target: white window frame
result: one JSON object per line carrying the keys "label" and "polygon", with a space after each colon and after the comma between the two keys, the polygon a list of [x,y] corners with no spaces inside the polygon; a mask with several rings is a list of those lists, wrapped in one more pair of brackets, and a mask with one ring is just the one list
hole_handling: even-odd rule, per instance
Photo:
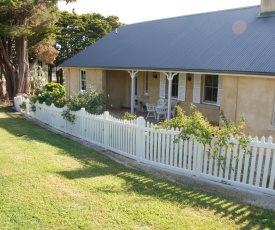
{"label": "white window frame", "polygon": [[193,103],[197,103],[200,104],[201,102],[201,75],[199,74],[194,74],[193,90]]}
{"label": "white window frame", "polygon": [[148,96],[149,94],[149,73],[146,71],[144,75],[144,96]]}
{"label": "white window frame", "polygon": [[[80,91],[86,91],[87,89],[87,73],[85,69],[81,69],[80,72]],[[82,72],[85,72],[85,78],[83,81],[82,77],[82,75],[83,77]],[[83,89],[83,82],[85,82],[85,89]]]}
{"label": "white window frame", "polygon": [[162,71],[160,74],[160,78],[159,93],[159,98],[165,99],[166,91],[166,77],[164,73]]}
{"label": "white window frame", "polygon": [[186,95],[186,73],[179,73],[178,91],[178,95],[177,100],[180,101],[185,101]]}
{"label": "white window frame", "polygon": [[274,125],[275,125],[275,104],[274,102],[273,108],[273,112],[271,124]]}
{"label": "white window frame", "polygon": [[[178,81],[177,86],[178,84],[178,95],[176,96],[172,96],[171,99],[175,100],[175,99],[179,101],[185,101],[186,93],[186,73],[179,73]],[[169,84],[166,76],[162,71],[160,74],[160,80],[159,93],[159,97],[164,99],[168,97],[168,96],[166,93],[167,90],[168,92],[168,86]]]}
{"label": "white window frame", "polygon": [[218,77],[217,101],[216,102],[206,101],[204,100],[205,90],[205,76],[208,74],[202,75],[198,74],[194,74],[193,96],[193,103],[202,104],[212,105],[219,106],[221,105],[222,93],[223,82],[223,78],[221,75],[217,75]]}
{"label": "white window frame", "polygon": [[272,124],[268,125],[268,130],[275,131],[275,98],[274,96],[274,101],[272,114],[271,123]]}
{"label": "white window frame", "polygon": [[[219,83],[219,75],[211,74],[205,74],[204,76],[203,74],[202,89],[203,93],[202,91],[203,98],[202,103],[205,104],[213,105],[217,105],[218,101],[218,97]],[[217,101],[209,101],[205,100],[205,81],[207,76],[216,76],[218,78],[217,93]]]}

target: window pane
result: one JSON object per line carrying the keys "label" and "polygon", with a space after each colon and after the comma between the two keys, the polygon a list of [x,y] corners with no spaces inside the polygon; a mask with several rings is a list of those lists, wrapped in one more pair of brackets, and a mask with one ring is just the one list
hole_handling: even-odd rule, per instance
{"label": "window pane", "polygon": [[218,75],[205,75],[205,79],[204,94],[204,100],[207,102],[217,102],[218,86]]}
{"label": "window pane", "polygon": [[148,90],[149,92],[148,88],[149,90],[149,81],[148,72],[145,72],[144,81],[144,95],[148,95]]}
{"label": "window pane", "polygon": [[218,87],[218,76],[217,75],[213,75],[213,87]]}
{"label": "window pane", "polygon": [[80,85],[81,90],[86,90],[86,71],[85,70],[81,70],[80,74],[81,76],[80,75],[81,78],[81,82],[80,80],[81,83],[81,87]]}
{"label": "window pane", "polygon": [[86,72],[85,71],[81,71],[81,78],[82,80],[86,80]]}
{"label": "window pane", "polygon": [[212,88],[210,87],[205,87],[205,100],[208,101],[212,101]]}
{"label": "window pane", "polygon": [[172,97],[177,97],[178,95],[178,85],[174,84],[173,86],[172,84]]}
{"label": "window pane", "polygon": [[178,84],[179,78],[179,74],[178,74],[174,76],[172,82],[172,84]]}
{"label": "window pane", "polygon": [[135,95],[136,97],[138,95],[138,91],[137,93],[138,89],[138,79],[139,78],[135,77]]}
{"label": "window pane", "polygon": [[179,78],[179,74],[178,74],[174,76],[172,82],[172,92],[171,94],[173,94],[170,96],[174,97],[178,97],[178,88]]}
{"label": "window pane", "polygon": [[213,84],[213,79],[211,75],[206,75],[205,78],[205,86],[210,86],[210,88]]}

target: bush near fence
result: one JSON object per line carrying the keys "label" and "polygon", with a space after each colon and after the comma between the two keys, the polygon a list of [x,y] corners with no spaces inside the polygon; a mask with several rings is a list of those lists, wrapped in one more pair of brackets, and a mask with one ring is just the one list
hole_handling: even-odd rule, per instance
{"label": "bush near fence", "polygon": [[[225,160],[223,164],[213,157],[207,154],[209,148],[197,142],[195,138],[174,142],[180,130],[176,128],[169,130],[157,130],[149,123],[147,123],[143,117],[139,117],[135,120],[123,120],[112,117],[109,112],[105,112],[101,115],[92,115],[86,112],[83,107],[80,111],[72,112],[75,116],[75,123],[73,124],[63,119],[61,113],[68,108],[58,108],[53,105],[49,106],[43,104],[35,103],[36,111],[32,112],[28,101],[27,100],[25,113],[32,117],[57,129],[122,155],[133,159],[139,162],[145,163],[162,169],[195,176],[206,179],[232,185],[236,187],[262,192],[268,194],[275,195],[275,145],[272,137],[259,139],[256,137],[250,139],[247,149],[252,154],[244,154],[243,150],[238,144],[237,140],[231,139],[230,142],[235,142],[234,149],[225,149],[220,152],[223,156]],[[15,109],[21,112],[22,97],[14,98]]]}

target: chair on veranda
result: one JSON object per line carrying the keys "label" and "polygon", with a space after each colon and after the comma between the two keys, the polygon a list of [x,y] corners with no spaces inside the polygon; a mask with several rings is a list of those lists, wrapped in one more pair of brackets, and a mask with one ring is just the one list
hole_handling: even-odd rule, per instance
{"label": "chair on veranda", "polygon": [[158,99],[157,104],[158,107],[164,107],[165,105],[165,100],[163,99]]}
{"label": "chair on veranda", "polygon": [[166,119],[167,113],[167,108],[163,106],[164,107],[158,106],[154,109],[156,110],[157,122],[159,122],[159,119],[162,118]]}
{"label": "chair on veranda", "polygon": [[148,113],[147,114],[146,119],[149,117],[154,117],[156,119],[155,104],[146,103],[146,108]]}

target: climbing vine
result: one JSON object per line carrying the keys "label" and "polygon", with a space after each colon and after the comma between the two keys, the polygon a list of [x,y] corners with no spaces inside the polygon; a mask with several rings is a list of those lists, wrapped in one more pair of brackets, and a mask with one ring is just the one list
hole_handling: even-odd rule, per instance
{"label": "climbing vine", "polygon": [[[246,124],[244,115],[241,117],[238,126],[232,121],[227,118],[223,112],[220,113],[220,122],[218,126],[211,124],[193,104],[190,107],[191,115],[187,116],[181,107],[177,106],[177,116],[170,120],[166,120],[160,123],[156,128],[161,129],[180,128],[180,132],[174,142],[178,142],[180,139],[187,140],[191,137],[193,137],[206,148],[206,153],[214,158],[218,160],[219,163],[225,162],[225,158],[221,151],[232,150],[235,145],[237,142],[241,149],[246,153],[251,153],[246,149],[249,142],[248,138],[243,131]],[[236,143],[233,140],[236,139]]]}

